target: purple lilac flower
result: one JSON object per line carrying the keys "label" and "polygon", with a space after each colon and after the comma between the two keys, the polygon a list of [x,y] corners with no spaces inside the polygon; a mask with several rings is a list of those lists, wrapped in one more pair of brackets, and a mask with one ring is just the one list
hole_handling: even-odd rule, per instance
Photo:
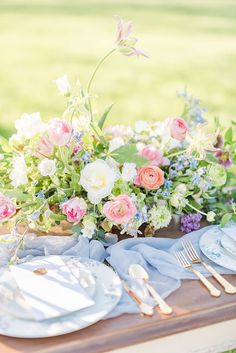
{"label": "purple lilac flower", "polygon": [[196,230],[200,228],[200,222],[202,218],[202,215],[198,213],[194,213],[192,214],[184,215],[181,217],[180,224],[181,222],[180,230],[184,233],[188,233],[194,230]]}
{"label": "purple lilac flower", "polygon": [[215,156],[218,160],[219,164],[223,165],[226,168],[230,168],[232,164],[232,158],[229,150],[221,151],[223,150],[218,150],[215,152]]}

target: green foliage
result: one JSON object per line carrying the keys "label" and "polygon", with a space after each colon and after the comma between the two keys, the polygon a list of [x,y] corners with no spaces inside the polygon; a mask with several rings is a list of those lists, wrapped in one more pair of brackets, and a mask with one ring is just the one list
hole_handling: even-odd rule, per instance
{"label": "green foliage", "polygon": [[139,155],[135,144],[127,144],[125,145],[120,147],[114,150],[110,155],[114,160],[121,164],[125,163],[126,162],[132,163],[136,163],[136,165],[140,167],[148,163],[147,159]]}

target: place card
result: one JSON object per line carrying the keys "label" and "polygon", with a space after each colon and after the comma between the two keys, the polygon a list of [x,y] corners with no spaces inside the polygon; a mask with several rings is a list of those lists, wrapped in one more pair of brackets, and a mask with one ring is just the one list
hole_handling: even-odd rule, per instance
{"label": "place card", "polygon": [[94,304],[94,301],[89,297],[84,289],[73,275],[60,256],[49,256],[44,258],[30,261],[26,263],[10,266],[10,270],[14,277],[20,289],[25,300],[31,308],[34,319],[38,321],[56,317],[63,315],[82,309],[86,308]]}

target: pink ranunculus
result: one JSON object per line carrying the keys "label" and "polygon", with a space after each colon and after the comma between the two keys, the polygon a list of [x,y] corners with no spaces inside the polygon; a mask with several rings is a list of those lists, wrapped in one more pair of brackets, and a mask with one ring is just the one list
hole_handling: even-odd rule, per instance
{"label": "pink ranunculus", "polygon": [[50,120],[48,124],[48,133],[50,140],[54,146],[63,146],[67,144],[70,140],[72,133],[72,129],[71,125],[64,121],[60,119],[55,118],[55,119]]}
{"label": "pink ranunculus", "polygon": [[168,120],[168,124],[170,132],[171,137],[179,141],[183,141],[185,138],[188,131],[188,126],[184,119],[177,117],[175,118],[171,118]]}
{"label": "pink ranunculus", "polygon": [[68,221],[76,224],[80,222],[80,221],[84,216],[86,214],[87,206],[85,202],[82,198],[74,197],[63,203],[61,209],[62,207],[62,211],[67,217],[67,219]]}
{"label": "pink ranunculus", "polygon": [[103,207],[103,212],[107,218],[109,220],[114,222],[118,224],[127,224],[134,216],[136,214],[137,210],[132,200],[129,196],[125,195],[119,195],[112,200],[105,203]]}
{"label": "pink ranunculus", "polygon": [[154,190],[159,188],[160,186],[164,184],[164,173],[160,168],[156,166],[155,166],[150,165],[139,168],[138,171],[136,178],[134,180],[135,185],[143,187],[150,190]]}
{"label": "pink ranunculus", "polygon": [[146,145],[140,149],[139,154],[149,160],[149,162],[153,165],[161,165],[162,163],[163,157],[162,152],[154,147],[155,146],[150,145]]}
{"label": "pink ranunculus", "polygon": [[0,222],[3,221],[5,221],[11,217],[16,213],[16,208],[11,199],[7,197],[0,193]]}
{"label": "pink ranunculus", "polygon": [[54,148],[52,143],[50,141],[48,137],[44,136],[42,136],[37,145],[37,149],[35,154],[38,158],[42,158],[46,156],[47,157],[51,156],[53,153]]}

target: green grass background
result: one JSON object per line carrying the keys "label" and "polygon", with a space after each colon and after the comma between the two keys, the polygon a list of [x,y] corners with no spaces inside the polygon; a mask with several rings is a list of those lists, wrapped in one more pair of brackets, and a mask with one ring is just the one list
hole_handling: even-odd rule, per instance
{"label": "green grass background", "polygon": [[110,119],[111,123],[132,123],[137,119],[162,119],[167,116],[180,114],[183,102],[176,98],[176,91],[185,87],[208,106],[210,119],[217,115],[226,123],[235,118],[236,42],[236,1],[223,0],[185,0],[181,1],[167,0],[13,0],[0,0],[0,134],[7,136],[14,130],[14,121],[24,112],[40,111],[44,119],[59,116],[65,107],[65,100],[59,96],[52,80],[66,73],[74,83],[78,78],[82,84],[86,84],[98,59],[113,46],[116,21],[114,15],[118,14],[127,19],[132,19],[135,26],[134,34],[140,38],[139,47],[149,54],[150,59],[127,57],[117,54],[111,58],[99,73],[93,88],[98,97],[96,107],[98,116],[113,101],[115,105]]}

